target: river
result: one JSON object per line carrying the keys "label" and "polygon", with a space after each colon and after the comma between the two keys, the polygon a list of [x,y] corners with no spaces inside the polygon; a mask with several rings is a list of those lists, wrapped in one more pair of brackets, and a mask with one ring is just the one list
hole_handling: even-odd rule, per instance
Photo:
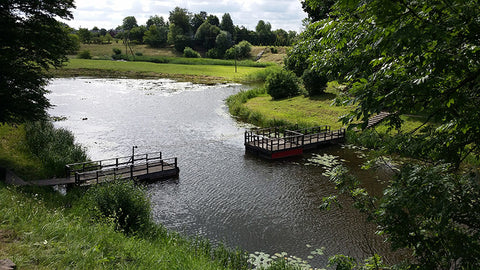
{"label": "river", "polygon": [[[343,146],[332,146],[309,153],[297,158],[279,161],[267,161],[245,154],[243,139],[244,130],[250,126],[238,122],[229,115],[224,99],[248,87],[236,84],[208,86],[163,79],[152,80],[73,78],[52,80],[47,89],[52,91],[47,95],[54,107],[48,112],[53,116],[65,118],[54,125],[73,131],[77,141],[85,147],[91,159],[96,160],[131,155],[132,146],[137,146],[135,152],[139,154],[158,151],[162,151],[164,157],[178,157],[180,172],[179,179],[158,182],[147,185],[147,191],[152,201],[154,219],[168,228],[189,235],[200,235],[215,241],[220,241],[231,247],[239,247],[253,254],[261,252],[271,255],[282,252],[305,259],[313,267],[325,267],[329,256],[339,253],[360,258],[368,257],[371,247],[380,253],[388,253],[388,248],[381,238],[372,236],[375,228],[364,221],[363,216],[350,206],[347,198],[342,198],[345,202],[344,208],[325,211],[318,209],[323,197],[336,193],[333,185],[323,174],[326,168],[312,164],[310,160],[318,155],[339,159],[354,172],[371,191],[379,192],[384,175],[360,170],[360,166],[363,161],[361,151]],[[316,251],[324,247],[324,255],[320,255]]]}

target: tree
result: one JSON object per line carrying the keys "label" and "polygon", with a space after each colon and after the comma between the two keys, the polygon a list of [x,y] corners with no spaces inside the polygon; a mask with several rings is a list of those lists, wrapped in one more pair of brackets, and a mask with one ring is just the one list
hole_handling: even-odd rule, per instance
{"label": "tree", "polygon": [[201,13],[195,14],[193,16],[191,22],[193,32],[196,33],[198,29],[206,20],[207,16],[207,12],[203,11],[199,12]]}
{"label": "tree", "polygon": [[230,48],[232,45],[232,41],[231,34],[225,31],[221,31],[219,35],[216,37],[215,44],[215,48],[218,49],[219,54],[220,58],[224,58],[223,57],[228,48]]}
{"label": "tree", "polygon": [[261,44],[265,45],[269,44],[273,44],[275,36],[272,32],[271,28],[271,24],[268,22],[266,23],[262,20],[260,20],[257,25],[256,27],[256,31],[258,38],[258,44]]}
{"label": "tree", "polygon": [[167,43],[168,34],[168,30],[166,26],[162,26],[152,25],[149,28],[149,30],[145,32],[145,34],[143,38],[144,43],[145,43],[152,47],[157,48],[164,47]]}
{"label": "tree", "polygon": [[123,22],[122,27],[125,31],[129,31],[136,27],[138,27],[137,21],[135,17],[133,16],[128,16],[123,19]]}
{"label": "tree", "polygon": [[222,20],[220,24],[220,29],[225,31],[229,33],[233,36],[235,33],[235,28],[233,22],[229,13],[225,13],[222,17]]}
{"label": "tree", "polygon": [[290,67],[300,67],[302,61],[306,61],[306,68],[344,84],[347,90],[347,100],[357,107],[343,120],[353,126],[352,121],[361,120],[360,127],[366,127],[369,116],[384,111],[392,112],[386,123],[391,128],[402,127],[401,115],[419,115],[424,117],[424,125],[408,133],[393,134],[383,141],[380,151],[388,153],[392,149],[401,154],[407,154],[425,161],[425,165],[405,165],[401,167],[384,191],[382,199],[373,199],[349,176],[342,173],[332,175],[339,187],[344,186],[360,208],[374,221],[395,248],[409,248],[412,253],[409,269],[476,269],[480,267],[480,230],[478,198],[480,192],[478,171],[473,170],[459,171],[459,166],[468,157],[479,160],[480,126],[480,50],[478,43],[480,36],[480,7],[475,0],[449,1],[391,1],[375,0],[369,1],[352,0],[337,2],[333,7],[332,16],[309,25],[306,32],[312,34],[302,34],[296,46],[289,55]]}
{"label": "tree", "polygon": [[46,117],[46,111],[50,104],[45,95],[48,91],[44,88],[48,80],[45,72],[52,68],[59,68],[67,59],[66,55],[72,52],[75,44],[69,35],[69,28],[55,19],[57,18],[68,20],[73,18],[70,9],[75,8],[72,0],[63,0],[61,1],[0,1],[0,122],[15,123],[20,123],[30,120],[37,120]]}
{"label": "tree", "polygon": [[171,24],[174,24],[181,29],[183,34],[185,35],[189,35],[191,31],[190,18],[190,14],[187,9],[183,9],[179,7],[177,7],[172,11],[171,11],[169,16],[169,20]]}
{"label": "tree", "polygon": [[330,14],[332,11],[333,4],[335,3],[335,0],[303,0],[305,1],[301,1],[303,10],[308,14],[309,19],[313,21],[313,22],[321,20],[326,18],[330,16]]}
{"label": "tree", "polygon": [[219,27],[220,23],[220,22],[217,16],[213,15],[208,15],[208,16],[206,20],[206,21],[212,25],[213,25],[217,27]]}
{"label": "tree", "polygon": [[163,17],[160,17],[157,15],[153,16],[152,16],[147,20],[146,24],[146,28],[149,29],[150,29],[150,26],[155,25],[157,27],[162,27],[166,26],[165,22]]}
{"label": "tree", "polygon": [[216,38],[220,33],[221,29],[207,22],[206,20],[198,29],[195,35],[195,40],[196,40],[202,44],[205,49],[210,49],[214,47],[215,47]]}
{"label": "tree", "polygon": [[91,42],[92,37],[92,33],[86,28],[79,28],[77,34],[79,37],[81,42],[85,44],[87,44]]}

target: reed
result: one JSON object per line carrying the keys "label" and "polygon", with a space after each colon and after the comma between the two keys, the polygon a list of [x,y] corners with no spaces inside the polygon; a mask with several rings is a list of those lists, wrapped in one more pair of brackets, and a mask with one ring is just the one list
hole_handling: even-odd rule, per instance
{"label": "reed", "polygon": [[41,121],[37,122],[25,123],[25,133],[26,143],[31,152],[40,159],[49,177],[61,177],[65,176],[65,165],[67,164],[86,161],[87,157],[85,150],[80,145],[75,143],[73,134],[69,131],[64,129],[56,129],[51,122],[45,121]]}

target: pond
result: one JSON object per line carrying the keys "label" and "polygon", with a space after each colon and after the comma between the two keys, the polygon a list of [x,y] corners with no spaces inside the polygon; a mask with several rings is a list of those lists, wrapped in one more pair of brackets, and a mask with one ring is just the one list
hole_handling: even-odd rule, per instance
{"label": "pond", "polygon": [[[222,242],[231,247],[239,247],[251,253],[262,252],[273,255],[282,252],[305,259],[314,267],[325,266],[330,255],[340,253],[360,258],[367,256],[372,248],[381,254],[388,253],[388,248],[380,237],[371,237],[376,228],[364,221],[363,216],[350,206],[347,198],[343,208],[326,211],[318,209],[323,197],[336,193],[334,187],[323,174],[326,168],[317,166],[308,161],[318,155],[342,160],[363,182],[371,191],[378,192],[383,184],[377,179],[383,179],[386,175],[360,170],[363,152],[343,146],[334,146],[314,151],[297,158],[278,161],[267,161],[245,154],[243,139],[244,132],[249,126],[238,122],[229,115],[224,99],[248,87],[232,84],[208,86],[163,79],[150,80],[74,78],[70,79],[55,79],[47,87],[51,92],[48,96],[54,106],[49,113],[56,117],[64,117],[65,120],[56,122],[56,126],[65,128],[73,132],[78,143],[86,147],[90,158],[94,160],[131,155],[132,146],[138,146],[135,150],[137,154],[159,151],[163,152],[164,157],[178,157],[180,172],[179,179],[157,182],[146,186],[152,202],[154,219],[168,228],[192,236],[199,235]],[[324,247],[324,255],[320,255],[315,251]]]}

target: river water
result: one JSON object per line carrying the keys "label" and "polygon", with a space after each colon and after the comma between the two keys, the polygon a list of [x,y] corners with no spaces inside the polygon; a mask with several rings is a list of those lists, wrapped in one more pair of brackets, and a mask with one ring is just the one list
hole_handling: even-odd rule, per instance
{"label": "river water", "polygon": [[[339,146],[332,146],[309,153],[297,158],[279,161],[268,161],[244,154],[243,133],[249,126],[238,122],[230,116],[225,105],[225,98],[248,87],[234,84],[209,86],[174,81],[166,79],[150,80],[74,78],[70,79],[55,79],[47,87],[51,92],[48,96],[54,106],[50,111],[50,115],[66,119],[56,122],[56,126],[65,128],[73,132],[77,141],[85,147],[91,159],[96,160],[131,155],[133,145],[137,154],[162,151],[164,158],[177,156],[181,173],[178,179],[147,184],[147,190],[152,202],[154,219],[168,228],[189,235],[200,235],[215,241],[220,241],[231,247],[239,247],[251,253],[262,252],[271,255],[282,252],[305,259],[313,267],[324,267],[330,255],[341,253],[359,258],[368,256],[371,248],[380,253],[388,253],[388,248],[380,237],[372,237],[375,228],[364,221],[364,217],[351,207],[347,199],[342,209],[334,208],[328,212],[318,209],[323,197],[336,193],[334,187],[323,174],[326,168],[311,164],[310,160],[318,155],[338,158],[353,171],[371,191],[378,192],[381,187],[380,178],[385,178],[382,174],[367,172],[359,169],[362,162],[362,153],[357,150]],[[318,248],[324,248],[324,255],[313,254]]]}

